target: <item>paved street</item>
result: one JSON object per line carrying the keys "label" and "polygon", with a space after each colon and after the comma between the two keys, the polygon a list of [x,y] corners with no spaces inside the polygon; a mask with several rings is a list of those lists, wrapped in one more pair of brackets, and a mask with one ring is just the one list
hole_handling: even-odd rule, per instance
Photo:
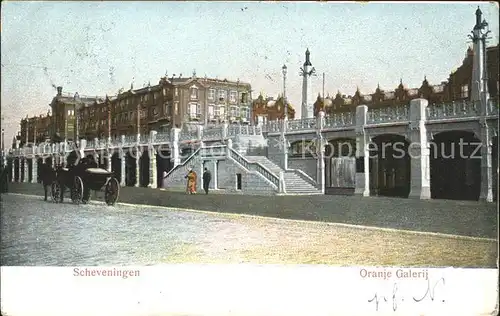
{"label": "paved street", "polygon": [[[119,202],[180,208],[194,209],[224,213],[245,214],[277,218],[318,221],[399,229],[415,231],[440,233],[476,237],[497,238],[497,221],[498,213],[496,203],[487,203],[468,201],[446,200],[417,200],[398,198],[376,197],[363,198],[355,196],[322,195],[310,196],[262,196],[210,194],[187,195],[183,192],[171,192],[145,188],[125,187],[120,190]],[[43,187],[39,184],[17,183],[10,183],[9,192],[26,194],[43,195]],[[103,201],[103,197],[93,198],[93,200]]]}
{"label": "paved street", "polygon": [[101,202],[77,206],[70,203],[58,204],[46,202],[40,196],[2,195],[1,227],[2,231],[1,250],[1,265],[147,265],[182,262],[215,263],[237,263],[241,262],[264,263],[314,263],[340,265],[384,265],[479,266],[495,266],[496,245],[494,241],[437,236],[341,226],[329,223],[296,221],[285,221],[280,219],[250,217],[221,213],[188,212],[148,206],[139,207],[120,205],[110,207]]}

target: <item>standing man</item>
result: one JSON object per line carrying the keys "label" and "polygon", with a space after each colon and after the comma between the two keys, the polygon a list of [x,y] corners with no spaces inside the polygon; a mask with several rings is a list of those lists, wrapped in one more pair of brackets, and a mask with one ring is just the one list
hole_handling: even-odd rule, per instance
{"label": "standing man", "polygon": [[209,191],[209,184],[211,180],[211,175],[210,171],[206,168],[204,168],[203,179],[203,188],[207,195]]}

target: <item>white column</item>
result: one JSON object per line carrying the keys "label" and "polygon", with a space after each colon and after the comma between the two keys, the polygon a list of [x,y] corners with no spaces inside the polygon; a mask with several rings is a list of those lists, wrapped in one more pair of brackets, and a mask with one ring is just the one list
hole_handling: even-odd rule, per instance
{"label": "white column", "polygon": [[409,147],[411,178],[409,198],[422,199],[431,199],[430,182],[430,173],[429,144],[427,138],[427,132],[425,124],[426,116],[426,109],[428,105],[428,101],[424,99],[415,99],[410,101],[410,118],[409,131],[408,131],[410,143]]}
{"label": "white column", "polygon": [[11,172],[12,178],[12,182],[15,182],[15,157],[12,157]]}
{"label": "white column", "polygon": [[37,156],[33,156],[32,161],[32,179],[31,183],[38,183],[38,161]]}
{"label": "white column", "polygon": [[19,175],[18,182],[23,182],[22,171],[22,162],[24,158],[21,156],[19,156],[19,164],[18,169]]}
{"label": "white column", "polygon": [[155,141],[156,136],[157,132],[155,131],[151,131],[150,134],[149,147],[148,145],[149,153],[149,183],[148,187],[156,189],[158,187],[157,184],[158,180],[157,169],[157,162],[156,151],[153,145]]}
{"label": "white column", "polygon": [[136,155],[135,159],[136,163],[136,175],[134,187],[138,187],[140,186],[140,164],[140,158],[142,154],[142,148],[139,146],[137,146],[136,151]]}
{"label": "white column", "polygon": [[213,188],[214,190],[218,189],[218,160],[216,159],[214,160],[213,161],[213,167],[212,178]]}
{"label": "white column", "polygon": [[23,182],[28,183],[30,182],[29,177],[29,159],[25,154],[24,161],[24,175]]}
{"label": "white column", "polygon": [[324,121],[325,113],[321,110],[317,119],[317,131],[316,129],[317,137],[317,180],[316,178],[318,188],[324,193],[325,191],[325,141],[323,137],[322,130],[324,126]]}
{"label": "white column", "polygon": [[127,186],[126,185],[126,157],[125,152],[122,147],[119,152],[120,158],[120,164],[121,168],[120,173],[121,171],[120,181],[120,185],[123,187]]}
{"label": "white column", "polygon": [[[493,202],[493,183],[492,160],[492,137],[491,133],[490,128],[484,118],[482,118],[481,121],[481,180],[480,200],[489,202]],[[471,159],[476,159],[474,158],[468,158]]]}
{"label": "white column", "polygon": [[172,128],[171,131],[171,139],[172,143],[171,152],[171,161],[173,165],[173,168],[180,164],[179,142],[179,139],[180,129],[176,128]]}
{"label": "white column", "polygon": [[360,105],[356,107],[356,128],[355,126],[356,133],[356,172],[355,195],[370,196],[369,179],[369,147],[370,139],[364,129],[364,127],[366,124],[368,107],[365,105]]}

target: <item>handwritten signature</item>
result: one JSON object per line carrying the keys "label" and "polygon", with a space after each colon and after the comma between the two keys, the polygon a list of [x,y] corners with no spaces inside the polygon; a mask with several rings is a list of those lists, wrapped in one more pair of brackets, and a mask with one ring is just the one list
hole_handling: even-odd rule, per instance
{"label": "handwritten signature", "polygon": [[[402,295],[398,295],[398,283],[394,283],[392,290],[392,295],[381,295],[376,292],[372,298],[368,300],[368,304],[374,302],[376,311],[380,310],[379,309],[379,304],[384,303],[392,303],[392,307],[393,311],[397,310],[399,304],[405,301],[405,297]],[[445,285],[445,279],[442,277],[431,285],[431,281],[428,278],[427,283],[427,288],[424,294],[416,297],[414,296],[411,297],[415,303],[419,303],[425,300],[429,300],[433,302],[436,298],[436,287],[440,284]],[[441,298],[441,302],[445,302],[445,300]]]}

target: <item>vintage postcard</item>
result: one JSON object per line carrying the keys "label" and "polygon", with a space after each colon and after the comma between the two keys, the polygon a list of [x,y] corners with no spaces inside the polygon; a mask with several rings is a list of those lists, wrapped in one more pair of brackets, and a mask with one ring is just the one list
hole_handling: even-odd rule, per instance
{"label": "vintage postcard", "polygon": [[498,221],[499,3],[307,2],[133,2],[32,2],[4,1],[1,12],[1,217],[2,315],[288,315],[492,315],[498,312]]}

